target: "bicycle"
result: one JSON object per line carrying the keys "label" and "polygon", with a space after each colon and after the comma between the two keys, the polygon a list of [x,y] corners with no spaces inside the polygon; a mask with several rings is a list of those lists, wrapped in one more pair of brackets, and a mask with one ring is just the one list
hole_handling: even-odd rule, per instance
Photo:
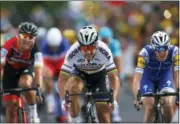
{"label": "bicycle", "polygon": [[[165,101],[162,100],[161,97],[166,96],[178,96],[179,98],[179,94],[178,92],[164,93],[160,93],[158,92],[154,94],[150,93],[151,94],[143,94],[143,96],[140,92],[140,91],[139,89],[137,96],[137,101],[139,101],[140,103],[141,97],[155,97],[155,104],[154,108],[155,112],[154,111],[155,115],[154,113],[154,119],[153,123],[166,123],[164,117],[163,119],[163,114],[161,110],[162,110],[162,107],[161,106],[165,104]],[[139,112],[140,108],[139,108],[135,105],[135,106]],[[139,104],[143,104],[142,102]]]}
{"label": "bicycle", "polygon": [[19,123],[28,123],[27,119],[27,115],[25,110],[23,96],[22,98],[22,93],[29,91],[35,90],[36,92],[37,90],[37,88],[17,88],[13,89],[7,89],[0,91],[0,92],[3,96],[4,94],[7,95],[15,95],[15,99],[17,99],[18,103],[16,118],[16,122]]}
{"label": "bicycle", "polygon": [[[95,111],[95,103],[98,102],[107,102],[107,104],[109,103],[113,103],[113,91],[111,88],[109,92],[93,92],[91,91],[91,87],[87,87],[87,89],[84,93],[74,94],[70,94],[68,90],[66,90],[65,97],[65,101],[67,105],[69,103],[73,101],[70,101],[69,98],[70,96],[74,96],[78,95],[83,96],[85,97],[86,109],[85,123],[96,123],[95,113],[94,109]],[[97,100],[93,98],[100,95],[108,95],[108,99],[99,100]]]}

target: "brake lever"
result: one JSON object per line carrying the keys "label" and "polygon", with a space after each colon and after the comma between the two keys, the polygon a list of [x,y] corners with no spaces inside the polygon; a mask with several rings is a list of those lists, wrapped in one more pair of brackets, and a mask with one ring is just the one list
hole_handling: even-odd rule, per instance
{"label": "brake lever", "polygon": [[66,90],[65,97],[65,103],[68,104],[72,101],[69,100],[70,95],[68,90]]}
{"label": "brake lever", "polygon": [[[141,98],[141,94],[140,90],[138,90],[137,97],[137,101],[140,102]],[[137,108],[137,112],[138,111],[141,109],[135,105],[137,104],[134,104],[135,108]],[[139,103],[141,106],[142,103],[143,102]]]}

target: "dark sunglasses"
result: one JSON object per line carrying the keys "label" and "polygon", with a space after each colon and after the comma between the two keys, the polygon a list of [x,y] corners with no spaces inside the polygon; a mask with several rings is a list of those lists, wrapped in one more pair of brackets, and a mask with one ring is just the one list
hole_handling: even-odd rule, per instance
{"label": "dark sunglasses", "polygon": [[155,49],[155,51],[159,52],[168,50],[169,47],[167,46],[156,46]]}

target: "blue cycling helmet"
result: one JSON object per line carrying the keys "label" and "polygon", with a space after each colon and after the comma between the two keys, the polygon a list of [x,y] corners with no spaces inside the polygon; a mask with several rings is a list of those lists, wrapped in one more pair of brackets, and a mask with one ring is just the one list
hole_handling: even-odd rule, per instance
{"label": "blue cycling helmet", "polygon": [[108,27],[103,27],[101,28],[100,28],[99,32],[99,36],[102,38],[112,38],[113,36],[113,31]]}

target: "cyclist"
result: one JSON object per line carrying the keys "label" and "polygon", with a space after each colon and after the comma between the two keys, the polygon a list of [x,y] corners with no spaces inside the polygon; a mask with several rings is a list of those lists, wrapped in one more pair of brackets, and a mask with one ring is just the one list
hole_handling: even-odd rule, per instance
{"label": "cyclist", "polygon": [[[157,86],[159,92],[174,92],[175,88],[179,88],[178,82],[179,62],[179,57],[180,55],[179,48],[173,45],[170,45],[171,40],[169,36],[166,32],[162,31],[156,31],[151,37],[150,41],[150,45],[147,45],[140,51],[138,59],[137,64],[134,80],[133,82],[134,86],[134,93],[135,97],[139,89],[141,93],[141,94],[154,93],[155,93],[155,86]],[[172,95],[167,97],[162,97],[162,99],[166,102],[163,106],[163,108],[164,118],[167,123],[170,123],[172,119],[173,113],[173,99]],[[154,98],[143,98],[142,101],[145,108],[144,122],[152,122],[154,109],[153,110],[154,102]],[[134,103],[138,106],[139,106],[139,102],[135,100]]]}
{"label": "cyclist", "polygon": [[[113,32],[110,28],[105,26],[106,27],[101,27],[99,31],[99,36],[102,41],[107,44],[110,49],[112,53],[115,64],[116,64],[119,76],[120,79],[123,80],[124,76],[122,72],[121,63],[121,53],[120,42],[117,40],[113,38]],[[113,110],[113,112],[111,114],[112,118],[112,122],[120,122],[122,119],[119,112],[119,108],[117,105],[117,108]]]}
{"label": "cyclist", "polygon": [[[40,94],[40,85],[42,82],[42,71],[43,61],[42,54],[38,49],[35,41],[36,39],[37,31],[37,27],[35,24],[28,22],[24,22],[19,25],[18,31],[18,35],[13,37],[5,42],[1,49],[1,69],[4,69],[3,80],[3,89],[11,89],[19,87],[25,88],[29,88],[32,87],[33,83],[33,78],[35,83],[35,84],[38,88],[38,94]],[[4,99],[6,110],[6,122],[15,122],[15,111],[17,103],[17,102],[13,95],[5,95],[3,99]],[[35,122],[40,122],[37,111],[36,104],[36,96],[35,91],[30,91],[26,93],[25,92],[25,96],[27,101],[29,105],[30,113],[30,122],[34,123]],[[33,74],[33,70],[34,72],[36,74]]]}
{"label": "cyclist", "polygon": [[57,90],[53,88],[56,85],[57,79],[62,65],[64,61],[65,55],[70,46],[67,40],[62,36],[61,32],[58,28],[54,27],[53,27],[48,30],[46,40],[42,41],[43,45],[42,46],[42,51],[44,62],[44,71],[43,69],[44,74],[43,75],[46,82],[46,86],[48,95],[47,94],[46,100],[48,112],[49,113],[55,112],[55,115],[58,122],[64,122],[65,117],[65,113],[59,107],[61,103],[59,102],[61,101],[59,97],[58,91],[56,92],[55,93],[53,92]]}
{"label": "cyclist", "polygon": [[[112,54],[106,44],[99,40],[98,41],[98,36],[97,32],[95,28],[91,26],[86,26],[82,28],[81,28],[78,34],[78,42],[75,43],[71,46],[66,55],[65,61],[61,69],[61,71],[59,77],[59,89],[61,97],[64,98],[65,92],[65,90],[69,90],[70,94],[77,93],[81,93],[83,89],[85,84],[91,85],[94,92],[99,89],[101,91],[107,91],[107,76],[108,76],[110,83],[111,81],[110,85],[114,90],[114,100],[115,100],[114,104],[111,104],[112,107],[117,105],[117,98],[119,93],[119,89],[120,85],[115,64],[114,65]],[[72,122],[78,122],[80,109],[80,96],[74,96],[69,98],[72,102],[69,107],[63,100],[64,105],[63,108],[65,108],[70,111],[71,116],[72,118]],[[99,120],[99,122],[110,123],[110,117],[111,107],[106,104],[97,103],[96,105],[97,113]],[[87,83],[82,83],[85,81]]]}

